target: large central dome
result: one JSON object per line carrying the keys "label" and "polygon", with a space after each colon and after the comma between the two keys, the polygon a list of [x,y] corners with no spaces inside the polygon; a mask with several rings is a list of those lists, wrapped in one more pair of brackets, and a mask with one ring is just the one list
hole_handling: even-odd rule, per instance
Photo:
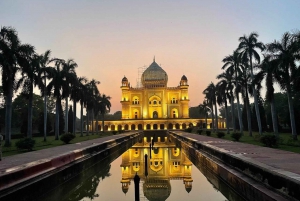
{"label": "large central dome", "polygon": [[143,73],[141,79],[142,85],[147,88],[158,87],[166,87],[167,85],[168,78],[167,73],[155,62],[155,58],[153,62]]}

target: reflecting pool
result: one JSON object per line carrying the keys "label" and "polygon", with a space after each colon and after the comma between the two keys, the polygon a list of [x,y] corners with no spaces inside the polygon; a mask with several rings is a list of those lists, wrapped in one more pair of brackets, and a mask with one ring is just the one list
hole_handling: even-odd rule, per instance
{"label": "reflecting pool", "polygon": [[[140,200],[158,201],[171,200],[169,201],[184,200],[215,200],[219,201],[230,200],[243,200],[215,176],[203,167],[197,168],[183,151],[173,143],[168,143],[168,142],[155,143],[151,148],[151,143],[138,143],[126,151],[121,155],[109,157],[103,161],[95,165],[89,170],[82,173],[77,177],[62,185],[42,197],[43,200],[82,200],[129,201],[135,201],[135,187],[133,178],[137,174],[140,178],[139,188],[140,196]],[[219,190],[221,185],[223,194]]]}

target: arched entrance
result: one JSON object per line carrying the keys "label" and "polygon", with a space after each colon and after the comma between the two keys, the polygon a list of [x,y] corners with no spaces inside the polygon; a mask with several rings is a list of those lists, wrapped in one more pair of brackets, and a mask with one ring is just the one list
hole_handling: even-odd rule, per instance
{"label": "arched entrance", "polygon": [[122,130],[122,125],[118,125],[118,129],[119,131]]}
{"label": "arched entrance", "polygon": [[164,124],[160,124],[160,129],[163,130],[164,128]]}
{"label": "arched entrance", "polygon": [[176,122],[175,127],[176,129],[180,129],[180,125],[177,123]]}
{"label": "arched entrance", "polygon": [[149,124],[147,124],[146,127],[147,130],[150,130],[151,129],[151,125]]}
{"label": "arched entrance", "polygon": [[154,130],[157,130],[158,128],[157,124],[154,124],[153,127]]}
{"label": "arched entrance", "polygon": [[173,129],[173,124],[171,123],[168,124],[168,129]]}
{"label": "arched entrance", "polygon": [[186,124],[184,122],[182,125],[182,129],[186,129]]}
{"label": "arched entrance", "polygon": [[114,131],[115,131],[115,125],[111,125],[111,130]]}
{"label": "arched entrance", "polygon": [[132,124],[131,126],[131,130],[135,130],[136,127],[135,124]]}
{"label": "arched entrance", "polygon": [[127,123],[124,127],[125,130],[129,130],[129,127]]}
{"label": "arched entrance", "polygon": [[138,130],[143,130],[143,128],[142,124],[138,124]]}
{"label": "arched entrance", "polygon": [[158,118],[158,114],[157,111],[154,111],[153,114],[153,119],[157,119]]}

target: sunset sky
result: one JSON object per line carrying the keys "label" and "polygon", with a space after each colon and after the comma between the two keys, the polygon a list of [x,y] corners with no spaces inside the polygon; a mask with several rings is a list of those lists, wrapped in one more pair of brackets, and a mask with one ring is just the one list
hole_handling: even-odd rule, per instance
{"label": "sunset sky", "polygon": [[300,24],[300,0],[197,0],[193,1],[163,0],[140,1],[128,0],[124,1],[106,0],[70,0],[66,1],[16,0],[0,0],[0,26],[12,26],[17,30],[22,43],[28,43],[36,47],[36,52],[40,54],[50,49],[53,57],[65,59],[73,58],[79,67],[75,70],[79,76],[84,76],[91,80],[93,78],[102,82],[98,87],[101,93],[112,96],[112,113],[121,109],[121,95],[120,84],[124,75],[128,78],[132,86],[136,86],[139,67],[148,66],[152,63],[154,55],[158,64],[167,72],[169,79],[168,86],[177,86],[183,73],[187,76],[190,86],[189,90],[190,106],[196,106],[203,101],[202,91],[211,81],[217,83],[216,76],[222,72],[222,59],[233,52],[238,46],[238,38],[254,31],[258,32],[260,41],[268,43],[280,38],[284,32],[299,30]]}

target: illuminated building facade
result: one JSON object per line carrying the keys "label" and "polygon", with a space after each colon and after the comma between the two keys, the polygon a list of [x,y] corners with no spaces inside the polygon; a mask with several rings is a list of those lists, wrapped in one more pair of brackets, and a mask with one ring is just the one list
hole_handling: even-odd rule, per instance
{"label": "illuminated building facade", "polygon": [[[128,79],[124,76],[121,82],[121,93],[122,116],[121,120],[105,121],[104,128],[101,127],[101,122],[98,122],[98,130],[112,131],[129,130],[157,130],[180,129],[185,129],[192,126],[205,127],[205,119],[193,119],[189,118],[189,96],[188,92],[189,86],[187,77],[183,74],[179,81],[179,85],[174,87],[167,87],[168,79],[168,74],[156,63],[154,58],[152,63],[143,73],[141,77],[141,87],[132,87]],[[218,128],[226,128],[225,119],[219,119]],[[96,128],[96,123],[95,120],[92,127],[91,124],[87,125],[88,129]],[[211,128],[212,119],[208,119],[207,128]]]}

